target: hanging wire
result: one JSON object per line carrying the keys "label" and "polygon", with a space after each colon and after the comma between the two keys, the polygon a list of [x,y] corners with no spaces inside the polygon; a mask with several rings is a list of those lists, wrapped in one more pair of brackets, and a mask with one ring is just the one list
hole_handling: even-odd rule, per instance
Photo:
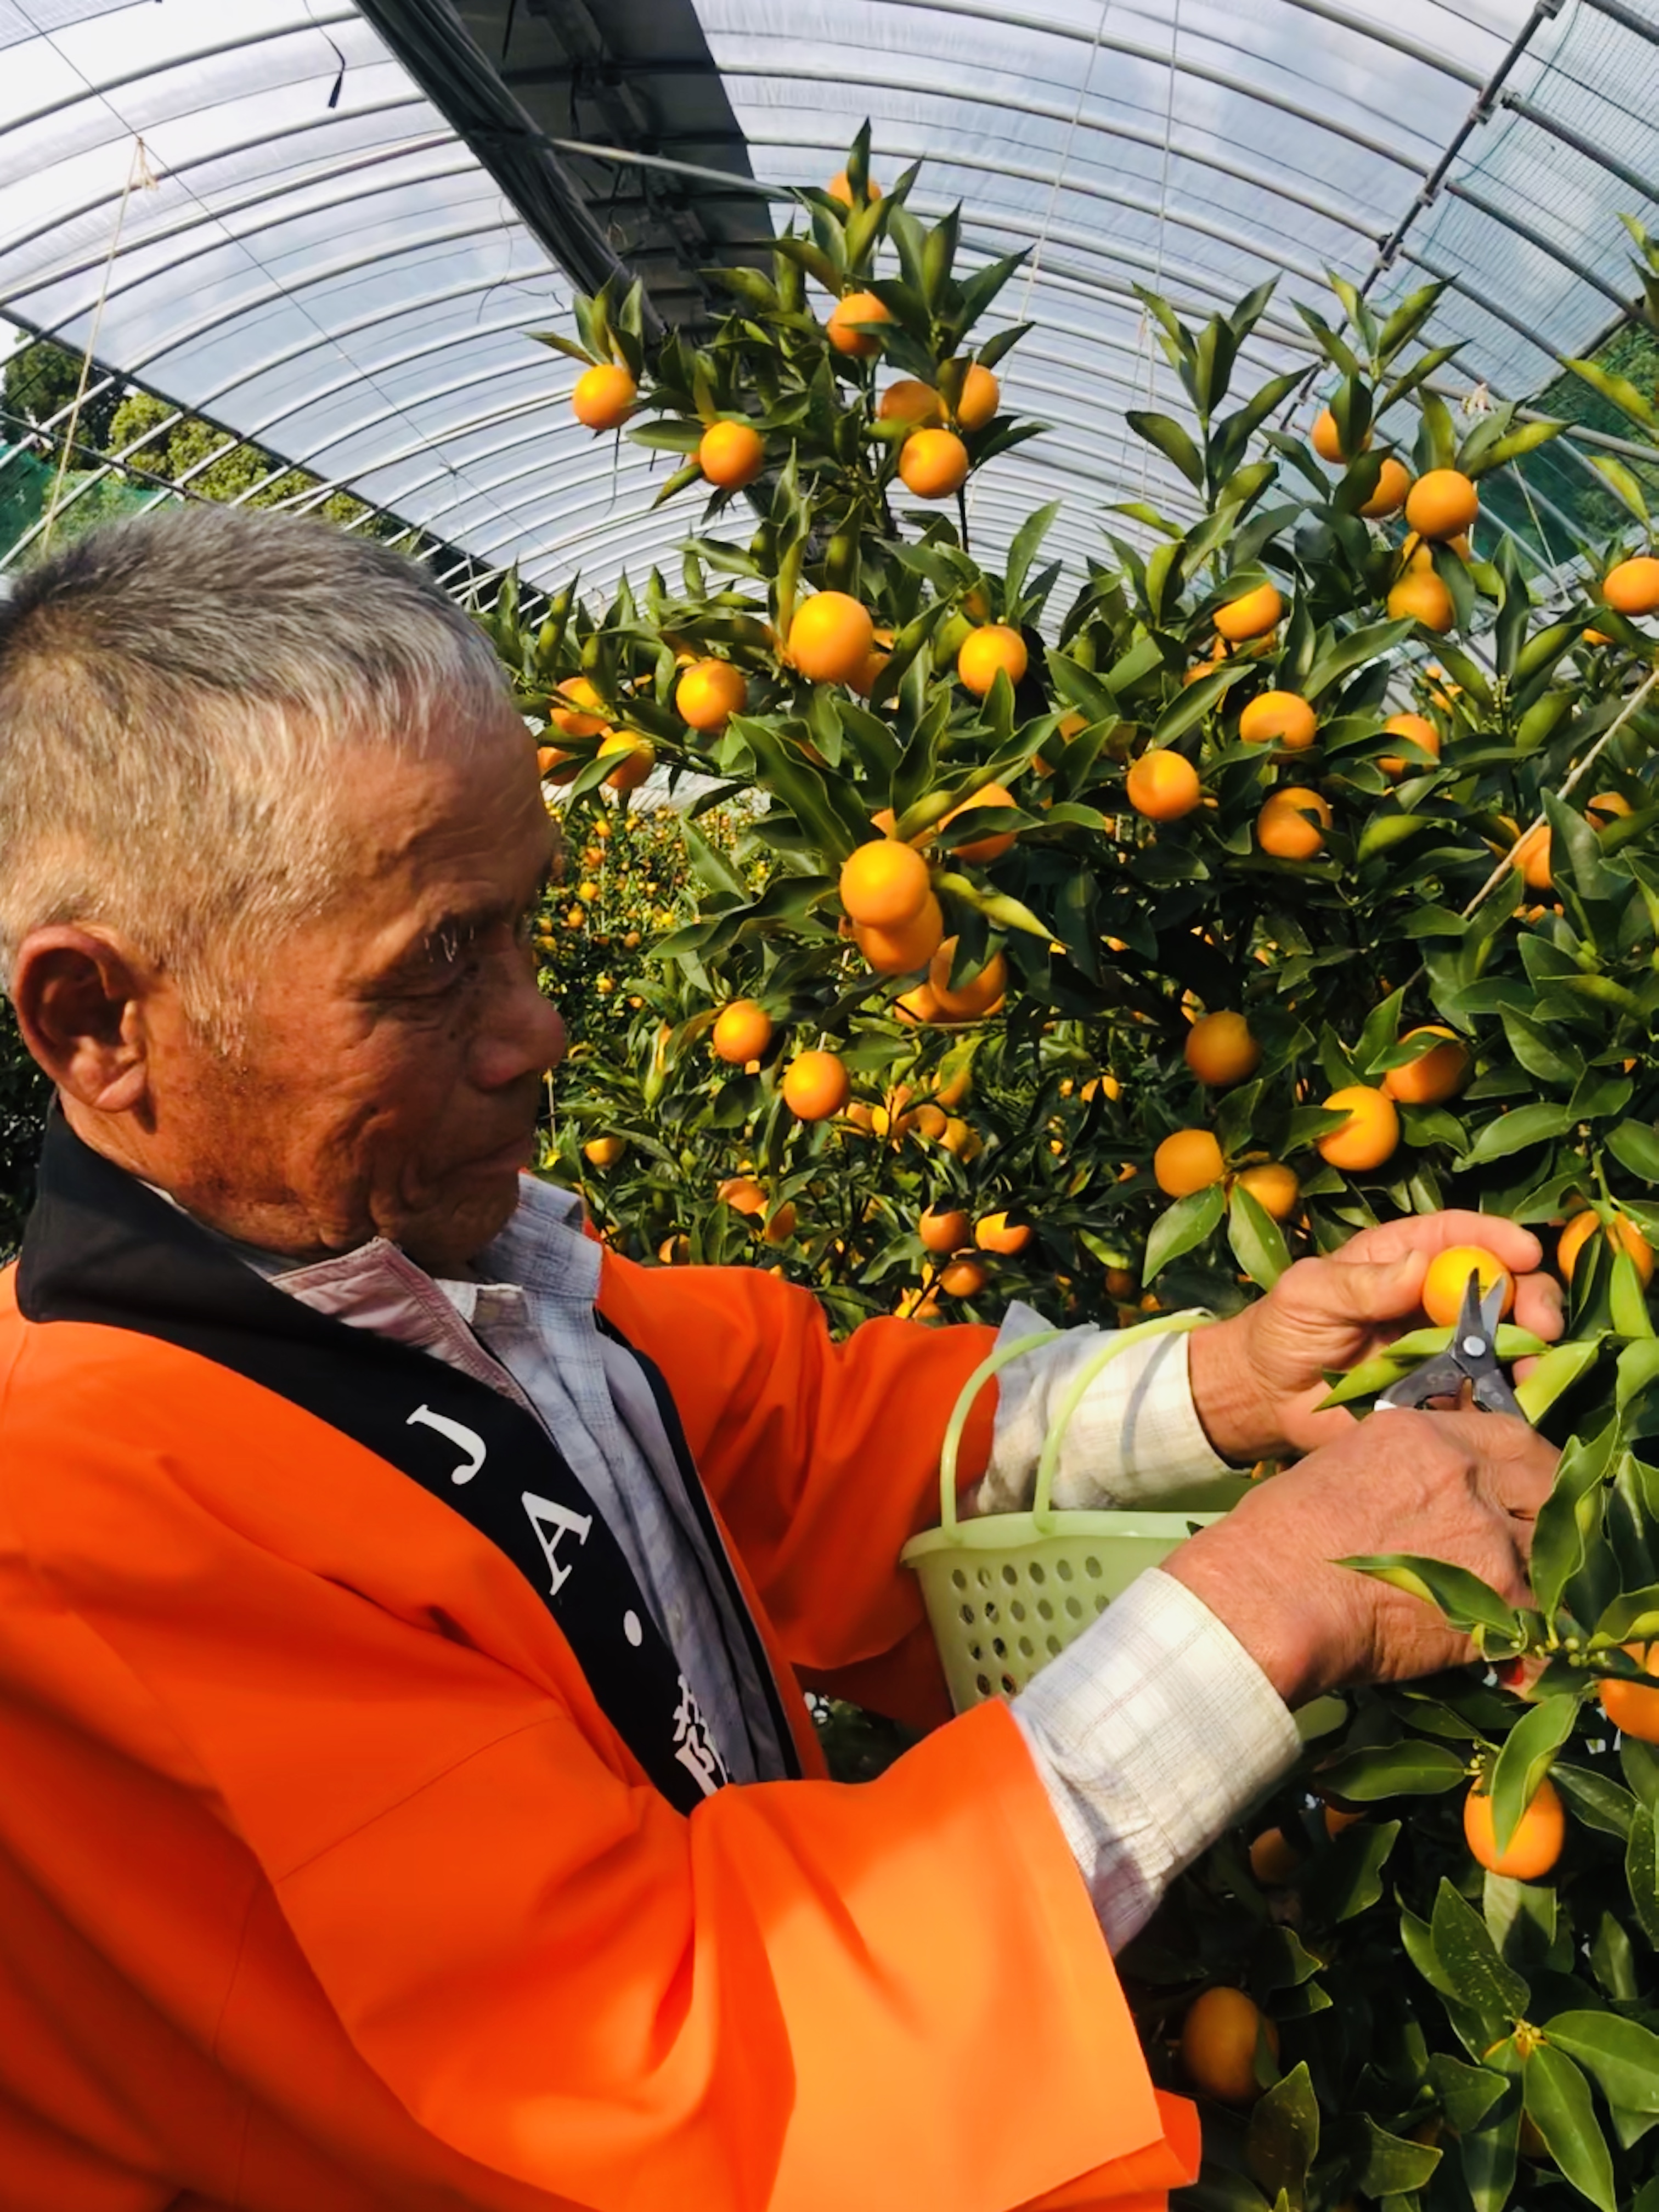
{"label": "hanging wire", "polygon": [[[1158,198],[1158,216],[1152,289],[1158,291],[1161,287],[1166,234],[1174,108],[1181,16],[1181,0],[1174,0]],[[1143,307],[1140,331],[1146,340],[1148,407],[1155,401],[1156,355],[1149,313]],[[1141,495],[1144,501],[1148,490],[1151,447],[1143,441],[1141,458]],[[1127,443],[1127,417],[1124,427]]]}
{"label": "hanging wire", "polygon": [[59,509],[82,407],[88,390],[104,310],[129,203],[134,190],[155,190],[158,183],[149,166],[143,137],[135,136],[127,177],[118,204],[70,412],[62,438],[59,459],[42,527],[41,542],[43,550],[50,545],[52,530]]}

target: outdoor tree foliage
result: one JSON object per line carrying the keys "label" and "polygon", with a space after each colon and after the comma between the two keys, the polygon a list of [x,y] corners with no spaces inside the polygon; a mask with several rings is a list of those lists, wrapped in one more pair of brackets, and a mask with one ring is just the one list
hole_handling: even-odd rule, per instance
{"label": "outdoor tree foliage", "polygon": [[[1548,439],[1551,427],[1448,403],[1455,361],[1419,347],[1435,287],[1382,314],[1340,280],[1329,319],[1301,310],[1324,362],[1317,388],[1251,368],[1266,287],[1197,329],[1150,293],[1145,307],[1198,428],[1151,410],[1129,418],[1168,494],[1117,509],[1069,606],[1035,514],[995,568],[975,550],[966,496],[914,497],[907,441],[954,422],[971,473],[1041,428],[982,406],[982,380],[1021,336],[997,305],[1018,258],[963,270],[957,216],[925,228],[906,205],[914,171],[872,192],[863,137],[837,192],[808,192],[769,271],[720,271],[732,312],[701,344],[677,334],[647,359],[634,295],[586,300],[560,348],[623,374],[605,387],[629,435],[668,457],[663,498],[690,508],[679,557],[593,608],[572,587],[538,629],[520,623],[511,586],[486,619],[538,738],[573,853],[542,938],[554,994],[599,931],[611,986],[561,1083],[547,1165],[582,1187],[607,1237],[643,1257],[750,1258],[818,1290],[841,1327],[878,1311],[997,1313],[1011,1294],[1108,1324],[1160,1304],[1234,1310],[1302,1254],[1398,1215],[1466,1205],[1525,1222],[1573,1260],[1566,1341],[1549,1351],[1506,1329],[1504,1354],[1544,1353],[1521,1389],[1529,1414],[1565,1451],[1535,1550],[1536,1610],[1519,1614],[1470,1576],[1407,1555],[1363,1564],[1436,1601],[1473,1632],[1487,1663],[1351,1701],[1348,1723],[1184,1879],[1125,1963],[1154,2072],[1181,2087],[1180,2024],[1206,1988],[1248,1990],[1276,2028],[1256,2049],[1259,2098],[1205,2105],[1207,2165],[1194,2207],[1313,2212],[1375,2200],[1404,2212],[1572,2202],[1659,2212],[1659,1750],[1605,1720],[1598,1694],[1659,1632],[1659,1352],[1645,1284],[1659,1223],[1659,811],[1650,779],[1652,633],[1601,600],[1599,580],[1650,538],[1642,482],[1615,461],[1601,468],[1620,522],[1576,587],[1538,573],[1516,540],[1443,511],[1422,543],[1400,515],[1396,466],[1480,482]],[[837,894],[848,857],[884,835],[926,857],[946,948],[884,973]],[[695,918],[678,921],[619,793],[649,760],[679,781]],[[1559,1796],[1565,1846],[1536,1880],[1484,1872],[1464,1840],[1463,1802],[1478,1776],[1503,1848]],[[850,681],[810,680],[795,616],[824,591],[858,600],[874,635]],[[823,1048],[851,1077],[842,1109],[801,1119],[783,1095],[798,1056]],[[1243,1014],[1255,1052],[1200,1081],[1185,1053],[1200,1016]],[[934,1254],[917,1234],[923,1208],[1006,1218],[985,1249]],[[770,1031],[743,1065],[710,1051],[716,1016],[737,1000],[758,1000]],[[1356,1410],[1446,1334],[1426,1329],[1336,1389]],[[1659,439],[1659,410],[1586,363],[1633,436]],[[993,623],[1018,635],[993,681],[963,648]],[[688,715],[687,678],[712,659],[727,712]],[[881,400],[896,377],[931,388],[908,416]],[[1196,1131],[1182,1175],[1159,1147]],[[976,1017],[945,1018],[988,975]],[[1325,1100],[1358,1089],[1358,1121]]]}

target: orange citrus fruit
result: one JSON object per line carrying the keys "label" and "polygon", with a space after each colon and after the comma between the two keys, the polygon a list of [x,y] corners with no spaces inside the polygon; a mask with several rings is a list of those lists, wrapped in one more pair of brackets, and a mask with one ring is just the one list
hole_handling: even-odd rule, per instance
{"label": "orange citrus fruit", "polygon": [[1031,1240],[1033,1231],[1028,1224],[1011,1224],[1006,1212],[999,1212],[982,1218],[975,1226],[973,1233],[974,1243],[980,1249],[1004,1255],[1012,1255],[1023,1250]]}
{"label": "orange citrus fruit", "polygon": [[988,694],[999,672],[1006,672],[1012,684],[1018,684],[1026,672],[1030,655],[1018,629],[1002,623],[985,623],[973,629],[962,644],[957,659],[957,676],[965,687],[980,697]]}
{"label": "orange citrus fruit", "polygon": [[685,1264],[690,1261],[690,1249],[689,1238],[683,1234],[672,1234],[658,1247],[658,1259],[665,1265]]}
{"label": "orange citrus fruit", "polygon": [[988,1272],[982,1263],[971,1259],[963,1258],[951,1262],[940,1272],[938,1286],[948,1295],[959,1297],[973,1297],[982,1291],[988,1279]]}
{"label": "orange citrus fruit", "polygon": [[1395,1101],[1382,1090],[1360,1084],[1340,1088],[1323,1102],[1326,1109],[1346,1113],[1346,1122],[1316,1139],[1316,1148],[1328,1164],[1347,1172],[1367,1172],[1382,1165],[1394,1154],[1400,1139],[1399,1115]]}
{"label": "orange citrus fruit", "polygon": [[1511,864],[1520,868],[1526,887],[1538,892],[1552,889],[1552,835],[1547,823],[1537,823],[1524,833],[1511,848],[1509,857]]}
{"label": "orange citrus fruit", "polygon": [[931,386],[915,378],[900,378],[883,392],[876,411],[878,421],[897,421],[918,425],[943,422],[945,404],[939,393]]}
{"label": "orange citrus fruit", "polygon": [[560,784],[570,782],[579,772],[581,763],[557,748],[544,745],[538,748],[537,759],[538,774],[543,780]]}
{"label": "orange citrus fruit", "polygon": [[1461,1090],[1468,1075],[1471,1056],[1452,1030],[1436,1025],[1424,1025],[1407,1031],[1401,1042],[1418,1036],[1436,1036],[1447,1041],[1429,1049],[1414,1060],[1389,1070],[1382,1078],[1382,1087],[1389,1096],[1402,1104],[1435,1105],[1445,1103]]}
{"label": "orange citrus fruit", "polygon": [[808,599],[795,611],[787,635],[787,658],[800,672],[812,681],[851,684],[861,675],[874,646],[874,624],[867,610],[848,594],[824,590]]}
{"label": "orange citrus fruit", "polygon": [[1455,611],[1449,591],[1437,574],[1428,570],[1405,574],[1390,588],[1386,603],[1389,616],[1395,619],[1407,618],[1437,632],[1444,632],[1451,624]]}
{"label": "orange citrus fruit", "polygon": [[1430,1321],[1439,1327],[1453,1328],[1462,1310],[1465,1290],[1471,1273],[1478,1279],[1478,1296],[1483,1299],[1494,1285],[1501,1280],[1504,1292],[1500,1317],[1507,1316],[1514,1306],[1515,1279],[1495,1255],[1483,1246],[1454,1246],[1437,1255],[1429,1265],[1421,1292],[1421,1304]]}
{"label": "orange citrus fruit", "polygon": [[1156,821],[1176,820],[1198,808],[1203,794],[1197,770],[1185,756],[1169,749],[1154,749],[1141,755],[1130,766],[1126,779],[1126,793],[1132,807],[1146,818]]}
{"label": "orange citrus fruit", "polygon": [[1181,1198],[1222,1182],[1225,1170],[1220,1146],[1213,1133],[1207,1129],[1187,1128],[1175,1133],[1159,1143],[1153,1158],[1153,1174],[1159,1188],[1168,1197]]}
{"label": "orange citrus fruit", "polygon": [[[1433,722],[1416,713],[1403,713],[1391,717],[1383,725],[1384,733],[1401,737],[1438,760],[1441,751],[1441,735]],[[1414,772],[1425,772],[1425,763],[1407,761],[1404,756],[1381,757],[1377,763],[1385,774],[1398,778],[1410,769]]]}
{"label": "orange citrus fruit", "polygon": [[942,1018],[949,1022],[976,1019],[995,1012],[1006,988],[1007,966],[1003,954],[995,952],[977,974],[952,988],[950,977],[958,939],[952,936],[940,944],[931,960],[928,980]]}
{"label": "orange citrus fruit", "polygon": [[898,474],[907,488],[917,497],[932,500],[945,499],[956,493],[965,480],[970,465],[968,452],[960,437],[946,428],[924,428],[913,432],[905,441],[899,453]]}
{"label": "orange citrus fruit", "polygon": [[1231,643],[1243,642],[1266,635],[1276,627],[1284,609],[1279,592],[1270,584],[1263,584],[1224,604],[1215,614],[1214,625],[1220,636]]}
{"label": "orange citrus fruit", "polygon": [[837,1113],[846,1103],[851,1088],[848,1071],[837,1054],[827,1050],[813,1049],[799,1053],[787,1069],[781,1089],[786,1106],[801,1121],[817,1121]]}
{"label": "orange citrus fruit", "polygon": [[596,432],[615,428],[623,421],[637,397],[636,381],[624,368],[613,364],[600,364],[590,368],[579,377],[572,394],[572,410],[579,422]]}
{"label": "orange citrus fruit", "polygon": [[942,1212],[929,1208],[921,1214],[918,1224],[918,1235],[924,1249],[937,1256],[946,1256],[962,1249],[970,1239],[970,1222],[966,1212],[951,1209]]}
{"label": "orange citrus fruit", "polygon": [[625,732],[614,732],[603,738],[598,750],[600,756],[623,754],[622,762],[605,781],[609,787],[620,793],[634,791],[647,779],[655,763],[654,750],[648,742]]}
{"label": "orange citrus fruit", "polygon": [[720,1201],[746,1215],[764,1214],[768,1202],[763,1187],[749,1176],[736,1176],[722,1182],[718,1188],[716,1195]]}
{"label": "orange citrus fruit", "polygon": [[1561,1233],[1557,1248],[1557,1264],[1564,1279],[1571,1285],[1580,1254],[1599,1224],[1609,1245],[1616,1242],[1632,1259],[1644,1289],[1652,1278],[1655,1266],[1655,1252],[1634,1223],[1623,1214],[1616,1215],[1613,1227],[1607,1228],[1591,1208],[1576,1214]]}
{"label": "orange citrus fruit", "polygon": [[1497,1848],[1494,1820],[1490,1796],[1478,1788],[1472,1788],[1464,1801],[1463,1824],[1466,1840],[1478,1863],[1487,1870],[1509,1878],[1529,1881],[1548,1872],[1559,1860],[1565,1842],[1565,1818],[1561,1799],[1547,1776],[1540,1783],[1507,1847],[1501,1854]]}
{"label": "orange citrus fruit", "polygon": [[1201,2093],[1222,2102],[1240,2106],[1254,2103],[1263,2092],[1255,2068],[1260,2040],[1264,2040],[1277,2060],[1279,2046],[1278,2031],[1243,1990],[1218,1985],[1204,1991],[1189,2008],[1182,2025],[1180,2044],[1181,2062],[1189,2080]]}
{"label": "orange citrus fruit", "polygon": [[798,1221],[797,1209],[792,1202],[786,1200],[776,1208],[767,1221],[763,1232],[763,1242],[775,1246],[787,1243],[794,1234]]}
{"label": "orange citrus fruit", "polygon": [[1376,487],[1370,497],[1360,506],[1358,511],[1362,517],[1371,520],[1387,519],[1400,510],[1409,493],[1413,481],[1407,469],[1395,457],[1389,455],[1383,459]]}
{"label": "orange citrus fruit", "polygon": [[1608,572],[1602,583],[1602,595],[1606,603],[1618,612],[1628,616],[1647,615],[1659,609],[1659,560],[1647,554],[1626,560]]}
{"label": "orange citrus fruit", "polygon": [[1190,1069],[1203,1084],[1217,1088],[1232,1085],[1251,1074],[1260,1064],[1262,1053],[1243,1014],[1224,1011],[1203,1017],[1193,1024],[1184,1042],[1184,1056]]}
{"label": "orange citrus fruit", "polygon": [[[847,171],[843,169],[836,173],[826,187],[829,195],[849,209],[854,204],[854,191]],[[873,179],[866,177],[866,197],[870,203],[878,202],[883,197],[882,187]]]}
{"label": "orange citrus fruit", "polygon": [[[984,866],[993,863],[1012,849],[1016,842],[1016,832],[1000,832],[951,848],[949,856],[954,860]],[[973,809],[1015,806],[1018,803],[1012,793],[998,783],[987,784],[944,817],[939,827],[943,829]]]}
{"label": "orange citrus fruit", "polygon": [[590,1140],[582,1146],[583,1155],[592,1165],[601,1169],[606,1169],[617,1164],[627,1151],[627,1140],[618,1136],[605,1136]]}
{"label": "orange citrus fruit", "polygon": [[1473,480],[1455,469],[1443,468],[1427,471],[1414,482],[1406,501],[1406,520],[1409,528],[1425,538],[1439,541],[1455,538],[1472,526],[1480,511],[1479,494]]}
{"label": "orange citrus fruit", "polygon": [[1258,1202],[1273,1220],[1281,1223],[1291,1218],[1299,1199],[1299,1182],[1293,1170],[1281,1163],[1267,1162],[1242,1169],[1236,1180]]}
{"label": "orange citrus fruit", "polygon": [[747,699],[747,684],[743,673],[729,662],[716,658],[694,661],[680,676],[674,692],[676,709],[690,728],[709,735],[722,730],[732,714],[744,712]]}
{"label": "orange citrus fruit", "polygon": [[[1316,420],[1310,435],[1310,441],[1319,458],[1331,465],[1346,463],[1352,457],[1344,452],[1340,430],[1333,410],[1327,406]],[[1361,443],[1360,451],[1367,450],[1371,443],[1371,434],[1368,429]]]}
{"label": "orange citrus fruit", "polygon": [[872,293],[862,290],[849,294],[838,301],[826,325],[828,339],[834,349],[848,356],[867,358],[878,351],[882,342],[878,333],[858,329],[857,325],[888,323],[892,319],[890,311]]}
{"label": "orange citrus fruit", "polygon": [[942,940],[945,925],[939,900],[930,890],[917,915],[884,929],[854,924],[854,935],[860,950],[871,968],[881,975],[903,975],[921,968],[929,961]]}
{"label": "orange citrus fruit", "polygon": [[602,699],[590,679],[579,675],[562,682],[550,703],[549,720],[565,735],[577,737],[602,735],[611,727]]}
{"label": "orange citrus fruit", "polygon": [[1316,712],[1304,698],[1286,690],[1270,690],[1249,702],[1240,715],[1239,735],[1244,742],[1277,744],[1290,750],[1304,750],[1313,744],[1317,726]]}
{"label": "orange citrus fruit", "polygon": [[747,422],[720,421],[709,425],[700,440],[696,456],[704,478],[720,489],[735,489],[752,482],[764,465],[764,442],[759,434]]}
{"label": "orange citrus fruit", "polygon": [[712,1033],[712,1048],[716,1056],[729,1064],[742,1066],[762,1056],[769,1043],[774,1032],[773,1021],[762,1006],[753,999],[740,999],[729,1003],[716,1019]]}
{"label": "orange citrus fruit", "polygon": [[[1607,1720],[1624,1735],[1645,1742],[1659,1742],[1659,1681],[1652,1687],[1618,1678],[1604,1678],[1601,1684],[1599,1700]],[[1647,1674],[1653,1675],[1653,1645],[1631,1645],[1625,1647],[1626,1655],[1638,1662]]]}
{"label": "orange citrus fruit", "polygon": [[994,373],[976,361],[968,366],[955,410],[955,419],[961,428],[970,432],[984,428],[995,416],[1000,402],[1000,383]]}
{"label": "orange citrus fruit", "polygon": [[838,886],[842,902],[852,922],[878,929],[891,929],[908,922],[922,913],[932,890],[927,863],[913,847],[885,837],[859,846],[842,865]]}
{"label": "orange citrus fruit", "polygon": [[1630,817],[1633,811],[1630,801],[1619,793],[1610,791],[1596,795],[1586,804],[1586,815],[1592,818],[1596,828],[1601,830],[1609,827],[1614,819]]}
{"label": "orange citrus fruit", "polygon": [[1293,1880],[1302,1863],[1302,1855],[1279,1826],[1266,1829],[1251,1841],[1248,1854],[1252,1872],[1258,1882],[1266,1887],[1282,1887]]}
{"label": "orange citrus fruit", "polygon": [[1256,841],[1262,852],[1278,859],[1303,862],[1315,857],[1324,847],[1324,832],[1332,823],[1331,806],[1318,792],[1307,787],[1285,786],[1272,793],[1259,813],[1256,824]]}
{"label": "orange citrus fruit", "polygon": [[917,1024],[933,1024],[942,1020],[942,1012],[930,983],[925,981],[901,996],[894,1002],[901,1019]]}

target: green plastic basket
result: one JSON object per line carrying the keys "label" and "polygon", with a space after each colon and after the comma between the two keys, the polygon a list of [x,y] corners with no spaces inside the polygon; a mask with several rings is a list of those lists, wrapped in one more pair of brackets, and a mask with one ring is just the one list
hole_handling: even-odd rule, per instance
{"label": "green plastic basket", "polygon": [[[969,1414],[979,1392],[1006,1363],[1065,1334],[1058,1329],[1029,1336],[995,1350],[969,1378],[953,1413],[941,1455],[941,1524],[911,1539],[901,1558],[917,1574],[954,1708],[959,1714],[991,1698],[1011,1698],[1143,1571],[1159,1564],[1197,1528],[1221,1518],[1249,1487],[1244,1478],[1170,1496],[1158,1511],[1087,1511],[1054,1508],[1049,1501],[1065,1431],[1089,1386],[1110,1360],[1148,1336],[1189,1330],[1207,1318],[1200,1313],[1165,1316],[1113,1334],[1075,1380],[1044,1442],[1030,1511],[957,1519],[957,1460]],[[1322,1735],[1340,1723],[1347,1711],[1340,1699],[1327,1696],[1295,1716],[1304,1737]]]}

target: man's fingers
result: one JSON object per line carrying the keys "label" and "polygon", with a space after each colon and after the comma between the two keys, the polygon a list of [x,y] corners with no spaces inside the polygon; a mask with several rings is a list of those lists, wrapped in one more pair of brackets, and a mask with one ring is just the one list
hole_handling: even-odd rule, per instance
{"label": "man's fingers", "polygon": [[1565,1324],[1565,1299],[1561,1285],[1549,1274],[1534,1273],[1522,1277],[1517,1283],[1515,1316],[1516,1322],[1547,1341],[1554,1341],[1561,1336]]}
{"label": "man's fingers", "polygon": [[1507,1416],[1468,1411],[1430,1416],[1452,1433],[1474,1461],[1484,1491],[1510,1514],[1528,1519],[1534,1517],[1552,1490],[1559,1452],[1522,1420]]}
{"label": "man's fingers", "polygon": [[1516,1223],[1462,1208],[1432,1214],[1410,1217],[1362,1231],[1332,1257],[1343,1263],[1395,1262],[1409,1253],[1421,1254],[1425,1262],[1442,1251],[1461,1245],[1480,1245],[1489,1250],[1518,1277],[1536,1269],[1541,1264],[1542,1250],[1536,1236]]}

